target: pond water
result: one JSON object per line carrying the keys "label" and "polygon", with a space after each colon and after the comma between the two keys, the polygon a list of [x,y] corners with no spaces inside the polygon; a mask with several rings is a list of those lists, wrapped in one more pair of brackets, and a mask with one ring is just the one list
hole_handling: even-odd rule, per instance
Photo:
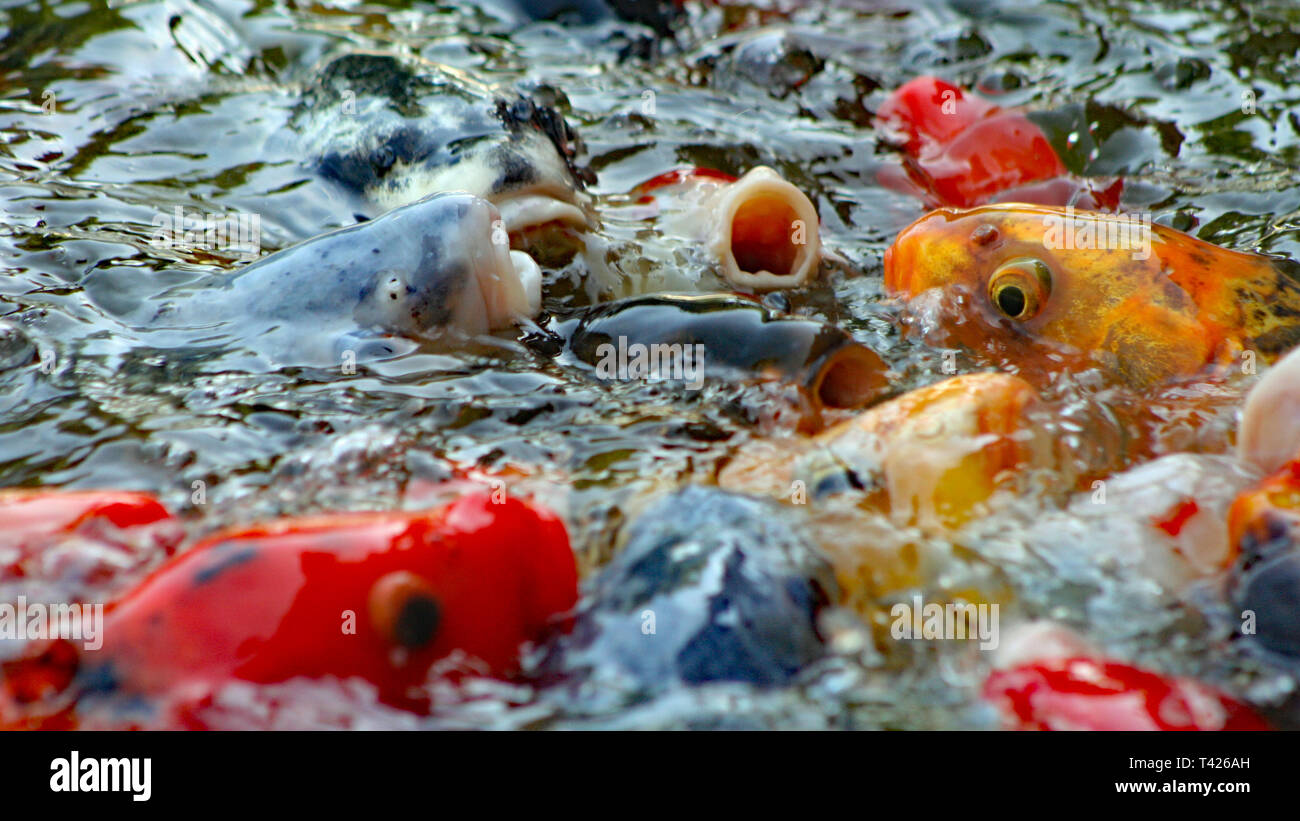
{"label": "pond water", "polygon": [[[237,269],[241,258],[150,243],[159,213],[256,213],[263,255],[356,220],[352,204],[308,172],[282,135],[319,62],[346,49],[409,53],[525,92],[546,88],[578,135],[607,250],[599,277],[584,256],[544,259],[547,313],[559,319],[594,301],[701,281],[708,266],[688,239],[654,234],[628,208],[634,186],[675,166],[707,166],[736,176],[761,163],[773,167],[813,199],[830,257],[817,284],[782,296],[774,305],[836,323],[887,358],[898,391],[943,379],[939,353],[900,333],[896,306],[882,299],[882,255],[897,232],[925,211],[920,201],[880,186],[876,174],[900,158],[871,128],[871,113],[895,87],[920,74],[934,74],[1035,115],[1072,173],[1126,179],[1124,207],[1222,246],[1300,260],[1300,88],[1300,10],[1287,2],[950,2],[668,3],[639,23],[593,12],[594,2],[539,20],[508,0],[447,3],[260,0],[4,0],[0,25],[0,314],[30,332],[42,358],[0,374],[0,486],[146,489],[183,513],[193,534],[274,515],[412,506],[409,486],[467,467],[528,473],[527,487],[564,514],[584,573],[609,559],[620,529],[644,499],[684,482],[711,482],[721,464],[758,438],[794,435],[769,423],[771,397],[755,386],[708,385],[698,394],[640,382],[608,384],[517,333],[501,332],[496,345],[431,346],[349,375],[289,369],[266,373],[212,367],[182,349],[131,344],[106,307]],[[1075,480],[1121,468],[1124,431],[1104,396],[1068,380],[1047,393],[1074,461],[1069,481],[1026,496],[947,541],[919,536],[847,506],[781,512],[831,544],[871,539],[878,550],[918,548],[937,563],[928,591],[1001,590],[1005,619],[1046,616],[1073,625],[1103,648],[1149,667],[1197,676],[1267,707],[1295,686],[1287,673],[1261,668],[1231,647],[1212,585],[1174,588],[1151,580],[1124,561],[1079,561],[1103,540],[1064,501]],[[997,718],[976,696],[988,662],[967,645],[884,646],[848,611],[830,616],[831,653],[794,685],[760,690],[737,684],[675,689],[645,705],[593,714],[525,686],[483,683],[446,695],[436,716],[420,720],[371,705],[345,687],[306,687],[271,719],[265,708],[288,688],[231,688],[222,704],[229,726],[713,727],[993,728]],[[1253,375],[1224,384],[1195,429],[1177,396],[1162,399],[1166,422],[1157,451],[1226,451],[1240,400]],[[986,368],[961,358],[959,372]]]}

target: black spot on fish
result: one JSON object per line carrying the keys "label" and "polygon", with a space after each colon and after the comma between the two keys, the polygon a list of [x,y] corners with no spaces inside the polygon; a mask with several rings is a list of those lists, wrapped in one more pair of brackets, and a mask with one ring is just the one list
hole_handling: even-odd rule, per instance
{"label": "black spot on fish", "polygon": [[318,171],[323,177],[356,192],[361,192],[373,188],[382,181],[399,162],[407,166],[423,163],[436,149],[427,136],[418,129],[409,125],[398,128],[370,149],[361,148],[344,153],[335,152],[324,155],[318,162]]}
{"label": "black spot on fish", "polygon": [[506,190],[513,187],[526,185],[536,180],[536,170],[531,160],[512,150],[507,149],[497,152],[496,157],[500,170],[499,176],[493,185],[493,191],[499,191]]}
{"label": "black spot on fish", "polygon": [[318,104],[336,102],[342,98],[341,91],[346,90],[358,96],[373,96],[389,100],[395,109],[407,116],[417,116],[419,112],[418,97],[425,85],[417,74],[400,60],[390,55],[348,54],[332,61],[323,69],[318,80],[307,92],[308,99]]}
{"label": "black spot on fish", "polygon": [[1270,258],[1270,263],[1278,275],[1276,281],[1278,292],[1293,294],[1300,292],[1300,264],[1290,259],[1276,258]]}
{"label": "black spot on fish", "polygon": [[1269,355],[1278,355],[1300,345],[1300,326],[1292,326],[1288,327],[1279,327],[1261,335],[1254,340],[1254,347],[1262,353]]}
{"label": "black spot on fish", "polygon": [[412,650],[421,649],[433,641],[441,621],[441,609],[437,601],[430,596],[417,595],[409,597],[401,608],[394,630],[396,639],[402,646]]}
{"label": "black spot on fish", "polygon": [[220,551],[221,555],[215,556],[213,563],[196,573],[194,577],[195,586],[207,584],[229,569],[250,561],[258,555],[258,549],[252,545],[236,552],[231,552],[240,542],[233,542],[219,547],[214,551]]}

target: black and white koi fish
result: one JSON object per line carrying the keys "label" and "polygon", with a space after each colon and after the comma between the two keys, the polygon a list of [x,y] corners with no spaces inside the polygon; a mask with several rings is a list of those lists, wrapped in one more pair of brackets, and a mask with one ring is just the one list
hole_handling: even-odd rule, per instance
{"label": "black and white koi fish", "polygon": [[463,190],[487,199],[499,209],[507,232],[514,233],[550,222],[586,229],[594,225],[589,198],[582,190],[583,174],[573,163],[577,137],[555,108],[533,99],[498,89],[452,68],[428,62],[412,62],[388,54],[350,53],[329,61],[308,86],[290,124],[312,169],[358,198],[362,213],[367,218],[434,193]]}

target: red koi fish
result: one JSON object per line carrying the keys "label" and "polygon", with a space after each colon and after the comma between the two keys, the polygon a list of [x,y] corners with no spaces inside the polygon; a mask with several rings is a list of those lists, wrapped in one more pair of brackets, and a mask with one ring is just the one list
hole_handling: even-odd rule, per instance
{"label": "red koi fish", "polygon": [[1248,707],[1196,681],[1182,678],[1169,678],[1125,664],[1082,657],[1075,657],[1036,662],[993,672],[985,682],[983,697],[998,706],[1010,728],[1025,730],[1264,730],[1270,727]]}
{"label": "red koi fish", "polygon": [[1068,205],[1097,210],[1116,210],[1123,182],[1099,182],[1072,179],[1042,130],[1022,113],[1001,107],[937,78],[922,75],[897,89],[876,113],[879,126],[899,142],[904,152],[906,176],[882,173],[881,183],[893,189],[922,195],[929,207],[970,207],[991,202],[1014,201],[1048,205]]}
{"label": "red koi fish", "polygon": [[691,167],[674,169],[658,175],[639,185],[636,190],[639,195],[637,202],[647,204],[654,201],[654,191],[662,188],[692,183],[697,180],[716,180],[723,184],[735,182],[737,178],[724,172],[702,167]]}
{"label": "red koi fish", "polygon": [[141,699],[178,710],[232,680],[269,684],[297,678],[361,678],[374,686],[382,703],[419,713],[429,710],[428,696],[419,689],[434,668],[453,679],[468,673],[507,677],[516,671],[521,644],[541,637],[553,617],[570,609],[578,599],[576,567],[563,523],[552,514],[510,497],[494,502],[489,494],[473,493],[434,511],[341,514],[289,519],[228,531],[204,540],[157,570],[107,609],[101,649],[81,651],[73,684],[81,696],[108,697],[108,704],[138,705]]}
{"label": "red koi fish", "polygon": [[0,583],[11,581],[25,587],[31,580],[56,587],[59,597],[77,601],[110,597],[139,578],[150,566],[173,553],[185,535],[181,524],[158,499],[148,493],[125,491],[70,491],[54,489],[0,490]]}
{"label": "red koi fish", "polygon": [[72,491],[31,489],[0,491],[0,546],[22,548],[48,543],[70,534],[102,534],[111,529],[123,530],[157,523],[172,518],[171,513],[152,495],[141,492],[119,491]]}

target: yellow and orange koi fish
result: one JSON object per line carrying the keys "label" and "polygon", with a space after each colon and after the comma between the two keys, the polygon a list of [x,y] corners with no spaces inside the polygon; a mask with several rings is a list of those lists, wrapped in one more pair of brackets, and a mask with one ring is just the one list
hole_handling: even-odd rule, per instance
{"label": "yellow and orange koi fish", "polygon": [[931,212],[902,231],[884,257],[884,281],[888,293],[908,299],[913,318],[930,316],[940,344],[964,347],[994,357],[1040,385],[1056,371],[1095,368],[1134,388],[1150,388],[1236,360],[1245,351],[1254,351],[1265,363],[1300,342],[1300,286],[1270,258],[1220,248],[1141,217],[1025,204],[999,204],[970,209],[942,209]]}

